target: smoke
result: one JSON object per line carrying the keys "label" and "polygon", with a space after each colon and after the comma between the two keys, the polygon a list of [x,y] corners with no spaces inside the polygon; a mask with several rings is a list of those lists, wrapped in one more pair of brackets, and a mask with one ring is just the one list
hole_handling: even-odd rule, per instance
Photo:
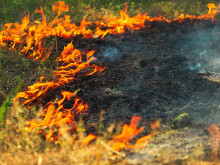
{"label": "smoke", "polygon": [[101,47],[101,50],[102,54],[101,52],[103,59],[103,61],[112,61],[116,60],[119,56],[119,50],[115,47],[109,46],[105,46],[107,47]]}
{"label": "smoke", "polygon": [[135,115],[141,116],[148,120],[154,120],[160,118],[164,122],[170,122],[177,116],[182,113],[188,113],[192,121],[196,123],[209,124],[220,119],[219,108],[220,92],[220,84],[207,79],[208,74],[213,72],[220,73],[220,47],[218,47],[219,40],[220,28],[214,24],[210,25],[206,22],[201,22],[198,24],[192,25],[191,23],[175,24],[165,24],[159,23],[150,29],[145,29],[131,33],[127,33],[116,36],[110,36],[105,38],[105,42],[101,45],[102,41],[98,42],[97,53],[97,61],[107,68],[100,75],[100,79],[98,83],[100,87],[93,90],[89,90],[88,96],[92,96],[91,102],[85,96],[84,100],[88,100],[88,104],[94,113],[105,109],[105,117],[111,122],[115,120],[129,122],[131,117]]}
{"label": "smoke", "polygon": [[204,73],[208,71],[215,72],[220,72],[220,50],[219,46],[220,36],[220,28],[217,26],[210,27],[206,28],[196,26],[195,28],[194,26],[195,32],[191,33],[186,36],[185,35],[184,41],[185,39],[185,44],[183,44],[183,52],[191,51],[190,52],[185,54],[188,59],[188,66],[190,70],[196,71],[199,73]]}

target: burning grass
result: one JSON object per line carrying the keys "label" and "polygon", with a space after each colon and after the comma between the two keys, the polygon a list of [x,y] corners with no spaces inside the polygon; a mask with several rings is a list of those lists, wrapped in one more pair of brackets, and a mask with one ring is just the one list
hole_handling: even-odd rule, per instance
{"label": "burning grass", "polygon": [[118,136],[123,136],[123,134],[115,136],[114,128],[118,129],[119,133],[122,129],[121,126],[112,125],[103,132],[103,137],[97,137],[96,141],[91,141],[90,145],[86,145],[86,136],[85,128],[82,122],[78,124],[78,132],[74,136],[77,141],[73,143],[73,139],[71,133],[65,132],[59,137],[60,141],[56,143],[46,140],[38,134],[29,133],[26,124],[27,120],[24,111],[26,108],[16,104],[12,108],[7,119],[7,129],[0,131],[1,141],[1,152],[0,159],[2,164],[59,164],[63,163],[68,164],[140,164],[150,163],[157,164],[163,163],[176,164],[182,163],[187,164],[195,163],[193,164],[212,164],[212,150],[211,145],[216,142],[209,142],[209,136],[203,134],[203,129],[199,130],[200,137],[198,134],[198,128],[186,128],[182,130],[172,130],[167,128],[165,132],[162,124],[163,131],[156,130],[159,125],[155,126],[154,137],[149,139],[151,143],[147,143],[144,139],[146,146],[138,149],[132,149],[133,147],[119,151],[112,149],[109,139],[114,136],[113,140],[117,140]]}
{"label": "burning grass", "polygon": [[[29,153],[30,159],[34,159],[35,163],[39,164],[46,163],[53,163],[44,156],[49,152],[57,158],[56,162],[69,161],[68,164],[77,163],[90,163],[99,164],[100,162],[111,163],[124,163],[131,162],[132,156],[139,155],[141,159],[137,159],[135,163],[142,163],[141,156],[141,152],[148,153],[149,162],[153,161],[149,150],[155,150],[152,148],[143,151],[148,143],[155,144],[159,150],[159,154],[163,150],[153,137],[158,135],[157,129],[161,127],[159,120],[148,129],[146,122],[141,126],[142,117],[134,115],[131,119],[130,124],[123,122],[123,127],[111,125],[108,127],[101,122],[96,125],[104,131],[95,135],[86,130],[89,127],[82,124],[88,114],[90,106],[79,95],[81,88],[77,87],[77,82],[84,89],[83,85],[89,85],[85,79],[90,80],[94,77],[98,78],[101,73],[105,71],[105,67],[94,57],[95,50],[80,50],[74,47],[73,42],[79,36],[83,38],[103,41],[106,36],[119,34],[127,32],[133,34],[135,30],[152,27],[151,22],[175,23],[182,24],[186,19],[191,21],[206,20],[214,21],[216,16],[219,12],[219,8],[212,3],[208,3],[209,13],[198,16],[190,15],[181,15],[177,18],[170,20],[165,17],[152,17],[145,14],[139,14],[130,18],[127,13],[127,3],[125,11],[120,10],[120,18],[113,16],[105,17],[93,23],[84,19],[81,22],[79,26],[71,22],[70,16],[61,14],[69,10],[69,6],[60,0],[53,5],[52,10],[58,14],[49,22],[45,15],[43,8],[36,9],[34,13],[42,15],[42,20],[30,21],[30,15],[25,16],[20,23],[11,23],[5,24],[4,28],[0,33],[0,42],[3,47],[25,55],[29,59],[44,62],[50,58],[55,59],[56,66],[50,77],[46,78],[44,74],[37,82],[15,96],[14,101],[18,101],[26,107],[20,107],[17,103],[10,111],[8,121],[7,129],[1,131],[1,140],[2,150],[8,157],[1,160],[15,164],[12,159],[14,150],[19,149],[19,154],[15,155],[15,161],[26,163],[29,159],[21,160],[17,157],[24,152]],[[57,38],[68,39],[72,41],[59,50]],[[189,156],[180,161],[191,161],[198,158]],[[63,156],[66,152],[74,154],[75,158]],[[172,163],[177,163],[180,157],[175,158],[170,156]],[[170,131],[161,133],[163,135],[168,134],[170,138],[174,136]],[[46,43],[49,38],[56,38],[54,43]],[[144,68],[147,65],[145,61],[141,61],[140,68]],[[167,154],[165,154],[157,160],[163,162],[168,161],[162,157]],[[203,148],[198,157],[205,154]],[[119,94],[110,89],[110,93],[115,94]],[[193,132],[191,128],[188,133],[187,136]],[[203,142],[206,136],[199,139]],[[26,119],[34,119],[27,123]],[[4,113],[7,114],[7,111],[5,107]],[[185,142],[189,144],[189,139]],[[130,152],[135,150],[135,154]],[[214,156],[216,157],[216,148]],[[135,67],[132,63],[131,67]],[[28,125],[28,129],[24,126]],[[10,141],[9,145],[6,141]],[[6,153],[9,149],[10,153]],[[71,90],[64,90],[70,88]],[[31,131],[35,133],[28,133]]]}
{"label": "burning grass", "polygon": [[[120,139],[117,138],[122,135],[127,142],[129,137],[131,140],[134,135],[135,134],[131,134],[132,137],[127,136],[123,136],[126,130],[125,128],[121,135],[115,136],[109,144],[108,139],[114,135],[113,130],[115,126],[111,125],[104,133],[102,137],[95,137],[91,135],[87,136],[85,130],[82,119],[77,126],[77,134],[74,135],[74,139],[70,133],[63,130],[58,142],[55,143],[50,141],[46,141],[43,137],[38,134],[30,134],[26,126],[26,119],[25,108],[15,103],[10,112],[7,121],[7,129],[0,131],[1,141],[1,163],[14,164],[46,164],[50,163],[57,164],[63,163],[68,164],[76,163],[91,164],[105,164],[121,162],[126,155],[126,153],[117,151],[119,149],[115,142],[120,143]],[[126,128],[131,129],[133,126],[136,130],[136,125],[140,118],[133,118],[130,125],[125,125]],[[98,138],[88,146],[87,147],[87,143],[95,138]],[[132,144],[130,147],[123,146],[120,148],[133,148]],[[111,144],[114,144],[117,148],[112,149]],[[146,143],[146,141],[138,141],[140,142],[137,144]],[[144,128],[139,128],[137,133],[139,132]],[[117,129],[121,130],[120,125]]]}

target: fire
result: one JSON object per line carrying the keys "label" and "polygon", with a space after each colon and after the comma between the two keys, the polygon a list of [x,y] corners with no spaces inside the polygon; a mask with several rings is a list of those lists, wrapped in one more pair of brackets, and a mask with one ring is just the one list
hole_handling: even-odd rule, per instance
{"label": "fire", "polygon": [[219,14],[218,8],[214,5],[216,4],[210,3],[209,2],[207,6],[209,10],[207,14],[203,15],[197,17],[193,15],[188,15],[184,16],[184,14],[182,14],[177,18],[174,19],[174,21],[178,21],[180,23],[183,21],[181,20],[188,19],[192,19],[190,20],[195,19],[210,19],[214,20],[215,17],[218,12]]}
{"label": "fire", "polygon": [[[94,64],[91,65],[89,64],[96,59],[92,56],[95,51],[89,51],[85,56],[87,61],[83,61],[81,52],[77,49],[74,49],[73,43],[69,43],[64,49],[57,61],[61,62],[61,66],[54,72],[54,77],[55,77],[53,81],[49,81],[43,82],[47,77],[41,77],[39,81],[35,85],[29,86],[27,91],[21,92],[17,94],[14,100],[20,100],[23,104],[29,106],[31,109],[31,105],[33,102],[38,105],[42,102],[38,101],[41,100],[52,90],[55,90],[62,85],[70,83],[73,80],[78,78],[78,76],[91,76],[97,72],[99,73],[105,69]],[[33,120],[30,122],[29,131],[33,130],[34,128],[39,127],[46,126],[50,128],[57,127],[58,129],[58,134],[55,134],[53,130],[51,133],[45,135],[46,138],[52,141],[56,141],[60,135],[60,130],[67,125],[71,128],[69,130],[77,129],[75,128],[74,119],[78,113],[79,114],[86,112],[88,109],[88,105],[83,103],[83,102],[77,95],[78,89],[73,93],[68,91],[64,91],[60,94],[64,97],[57,101],[53,102],[51,101],[47,103],[43,113],[42,118],[45,118],[41,122],[37,122]],[[68,109],[64,108],[63,103],[66,101],[73,102],[72,108]],[[85,73],[80,75],[80,72],[86,68],[88,71]]]}
{"label": "fire", "polygon": [[[120,19],[111,15],[110,18],[103,17],[102,21],[97,21],[94,23],[83,19],[78,27],[75,23],[71,23],[71,19],[69,15],[62,16],[63,13],[68,11],[69,7],[63,1],[58,1],[52,6],[52,10],[58,13],[52,21],[48,22],[45,15],[42,7],[35,10],[35,14],[41,14],[43,20],[31,22],[29,15],[25,16],[20,23],[9,23],[4,25],[4,29],[0,33],[0,45],[25,55],[34,60],[44,60],[50,56],[54,45],[45,46],[45,39],[51,37],[73,38],[80,35],[86,38],[91,38],[104,37],[108,34],[112,34],[123,33],[129,30],[139,30],[146,27],[144,23],[155,21],[164,21],[169,23],[172,21],[176,21],[180,23],[185,19],[209,19],[213,20],[218,12],[219,14],[219,7],[217,7],[212,3],[208,3],[208,13],[197,17],[193,15],[181,15],[173,20],[169,20],[165,17],[151,17],[146,14],[139,14],[130,18],[127,13],[127,4],[125,3],[126,8],[125,11],[120,10]],[[44,102],[44,98],[52,91],[55,91],[62,85],[68,84],[74,80],[84,76],[91,76],[106,69],[95,64],[90,65],[95,59],[94,54],[95,50],[85,53],[80,52],[78,49],[75,49],[73,44],[69,43],[63,50],[56,60],[60,65],[53,73],[54,79],[50,81],[45,77],[41,77],[38,82],[31,86],[25,91],[18,93],[14,99],[19,101],[31,109],[33,104],[38,105],[43,104],[44,109],[41,115],[43,121],[37,122],[34,120],[30,121],[29,132],[38,127],[58,128],[58,131],[53,130],[49,133],[45,133],[45,137],[49,140],[53,141],[57,141],[63,130],[68,131],[77,129],[75,123],[74,119],[76,116],[87,112],[89,108],[88,104],[84,103],[82,99],[77,96],[78,88],[75,92],[63,91],[61,92],[62,98],[54,98],[48,102]],[[142,117],[134,116],[131,120],[130,125],[124,124],[122,133],[113,137],[109,144],[113,150],[119,150],[125,148],[137,148],[144,145],[152,135],[152,133],[137,140],[136,144],[133,145],[129,144],[137,135],[143,131],[144,127],[138,128],[138,124]],[[98,137],[91,134],[84,140],[83,144],[87,145],[92,140]],[[69,102],[73,107],[67,108],[63,107],[65,102]],[[97,27],[94,31],[88,28],[90,24]],[[151,127],[156,127],[155,125]]]}
{"label": "fire", "polygon": [[[31,103],[35,101],[38,104],[40,104],[39,100],[45,96],[49,91],[54,90],[64,84],[67,84],[73,80],[78,78],[77,76],[82,70],[90,68],[85,75],[80,76],[87,76],[92,75],[97,72],[101,72],[105,69],[100,67],[94,64],[92,65],[89,64],[96,58],[92,57],[94,51],[91,51],[86,54],[86,61],[83,61],[81,52],[77,49],[74,49],[73,43],[69,43],[64,49],[60,56],[57,60],[63,63],[61,65],[56,72],[54,71],[55,80],[51,81],[43,82],[43,80],[47,78],[41,77],[39,81],[35,84],[31,86],[29,86],[27,91],[21,92],[17,94],[14,100],[20,99],[21,103],[23,100],[23,104],[29,106],[31,109]],[[68,125],[75,129],[74,121],[75,115],[83,113],[88,110],[88,105],[83,103],[83,102],[77,95],[78,89],[73,93],[68,91],[64,91],[60,94],[62,94],[63,98],[53,103],[51,102],[47,103],[42,116],[44,119],[38,123],[33,120],[30,123],[29,129],[30,131],[37,127],[45,126],[52,127],[54,126],[62,129],[62,126]],[[64,101],[70,101],[72,102],[71,98],[74,98],[74,103],[71,109],[65,109],[63,106]],[[51,139],[52,134],[50,133],[45,137]],[[59,132],[57,136],[60,136]],[[55,106],[57,103],[58,107]],[[57,138],[52,139],[58,139]]]}
{"label": "fire", "polygon": [[23,104],[28,105],[35,100],[46,94],[49,90],[55,89],[64,84],[66,84],[77,78],[79,73],[86,68],[90,68],[90,71],[85,75],[80,75],[83,76],[87,76],[92,75],[97,72],[99,73],[105,69],[100,67],[99,68],[96,64],[90,65],[91,62],[95,60],[95,58],[90,56],[92,56],[94,52],[95,51],[91,51],[86,54],[86,57],[87,61],[82,61],[82,56],[81,52],[77,49],[74,49],[72,43],[71,43],[66,46],[61,54],[61,55],[57,60],[62,62],[62,64],[54,73],[55,80],[53,81],[42,82],[45,78],[46,77],[41,77],[39,81],[35,84],[31,86],[29,86],[27,91],[18,93],[14,99],[15,100],[21,98],[24,100]]}
{"label": "fire", "polygon": [[141,138],[137,141],[135,145],[129,145],[128,143],[141,132],[142,132],[144,128],[143,126],[138,129],[137,128],[139,123],[141,119],[141,117],[137,116],[133,116],[131,120],[130,125],[124,124],[123,127],[122,133],[113,137],[114,138],[110,141],[109,142],[112,149],[116,150],[120,150],[126,148],[134,148],[143,147],[143,144],[153,135],[151,134],[150,134]]}
{"label": "fire", "polygon": [[[63,1],[59,1],[52,6],[53,12],[57,11],[57,15],[52,21],[48,23],[47,21],[42,7],[39,9],[35,9],[35,14],[40,13],[42,16],[42,21],[35,21],[32,23],[30,22],[29,15],[22,19],[21,23],[9,23],[4,25],[4,29],[0,33],[0,44],[5,47],[7,46],[11,49],[19,52],[35,60],[39,59],[44,60],[50,56],[52,48],[55,46],[53,45],[47,49],[45,46],[45,38],[52,36],[57,36],[65,38],[69,38],[81,35],[87,38],[92,38],[103,37],[108,34],[112,34],[121,33],[125,32],[127,29],[138,30],[145,27],[145,22],[161,21],[165,21],[170,23],[171,21],[164,17],[151,17],[146,14],[139,14],[130,18],[127,14],[127,4],[125,3],[126,7],[126,11],[120,10],[121,19],[110,15],[110,18],[103,17],[102,21],[96,21],[95,24],[97,27],[94,32],[87,26],[94,24],[90,21],[86,22],[84,18],[78,28],[75,23],[71,23],[70,15],[65,15],[60,18],[61,14],[69,10],[68,4],[67,6]],[[219,8],[212,3],[210,3],[207,5],[209,9],[208,13],[197,17],[193,15],[186,15],[181,14],[179,17],[172,20],[173,21],[177,21],[181,23],[183,19],[210,19],[214,20],[217,13],[219,13]],[[107,27],[105,31],[103,27]]]}
{"label": "fire", "polygon": [[90,63],[95,60],[95,57],[91,56],[93,55],[95,51],[94,50],[87,53],[86,56],[87,61],[85,62],[82,61],[82,56],[80,51],[76,49],[73,49],[73,44],[71,43],[64,47],[63,53],[62,51],[60,58],[59,56],[57,60],[62,62],[62,66],[59,67],[57,71],[54,72],[55,77],[58,77],[59,84],[68,83],[72,81],[73,79],[77,79],[78,78],[77,75],[79,72],[85,68],[91,68],[91,70],[90,72],[86,74],[86,76],[91,75],[92,75],[96,72],[100,73],[100,72],[104,70],[104,68],[98,67],[98,66],[94,64],[90,66]]}
{"label": "fire", "polygon": [[211,124],[207,129],[209,133],[210,141],[212,149],[212,156],[213,160],[217,160],[216,161],[218,160],[218,151],[220,139],[220,134],[218,126],[214,124]]}
{"label": "fire", "polygon": [[[125,2],[126,8],[126,10],[125,11],[121,10],[120,11],[121,18],[119,19],[116,17],[111,16],[108,20],[106,17],[103,17],[103,19],[101,22],[97,21],[95,22],[97,27],[96,30],[95,35],[100,36],[103,38],[106,34],[110,33],[111,34],[122,33],[126,31],[125,27],[130,28],[136,30],[141,30],[139,29],[145,27],[145,25],[144,25],[146,20],[150,18],[145,14],[144,15],[140,14],[137,15],[133,17],[129,17],[127,14],[127,5]],[[109,28],[106,30],[102,30],[100,29],[104,26]]]}
{"label": "fire", "polygon": [[[164,17],[151,17],[146,15],[148,14],[139,14],[133,17],[129,17],[127,14],[127,5],[125,2],[126,7],[126,11],[120,10],[120,14],[121,18],[119,19],[116,17],[111,16],[108,20],[106,17],[103,17],[103,20],[95,22],[97,26],[95,33],[95,36],[101,36],[102,38],[107,34],[113,34],[122,33],[126,31],[126,29],[140,30],[140,29],[145,27],[145,22],[162,21],[164,21],[169,23],[172,21]],[[219,12],[217,7],[212,3],[209,3],[207,6],[209,10],[208,14],[202,15],[197,17],[193,15],[188,15],[184,16],[182,13],[178,18],[173,19],[173,21],[177,21],[180,23],[181,23],[183,19],[210,19],[214,20],[215,17],[218,12]],[[108,27],[107,30],[102,30],[102,27]]]}
{"label": "fire", "polygon": [[89,134],[83,142],[84,145],[88,145],[91,141],[97,138],[98,137],[92,134]]}
{"label": "fire", "polygon": [[[40,122],[33,121],[35,120],[30,121],[29,131],[30,131],[37,127],[46,126],[50,128],[51,128],[54,126],[59,128],[58,135],[59,137],[61,128],[67,125],[71,128],[68,130],[75,129],[74,119],[75,115],[82,113],[88,110],[88,105],[83,103],[81,99],[77,97],[75,93],[72,93],[67,91],[63,91],[62,93],[63,97],[62,99],[57,101],[56,103],[58,106],[56,107],[55,103],[49,102],[48,107],[45,109],[44,110],[42,115],[44,119]],[[71,98],[74,98],[74,102],[73,106],[69,109],[64,108],[62,103],[66,100],[72,101],[71,100]],[[51,132],[45,136],[47,139],[51,139],[52,135],[53,135],[54,131]]]}

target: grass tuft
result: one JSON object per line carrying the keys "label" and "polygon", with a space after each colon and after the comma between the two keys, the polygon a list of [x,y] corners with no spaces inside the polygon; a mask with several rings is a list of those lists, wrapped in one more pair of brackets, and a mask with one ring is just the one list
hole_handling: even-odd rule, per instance
{"label": "grass tuft", "polygon": [[5,128],[6,128],[6,124],[7,114],[12,101],[15,95],[17,94],[21,87],[21,83],[22,85],[20,78],[16,78],[17,83],[18,82],[17,86],[13,89],[12,90],[10,94],[8,95],[6,99],[3,103],[0,108],[0,129],[2,126],[2,122],[4,123],[3,126]]}

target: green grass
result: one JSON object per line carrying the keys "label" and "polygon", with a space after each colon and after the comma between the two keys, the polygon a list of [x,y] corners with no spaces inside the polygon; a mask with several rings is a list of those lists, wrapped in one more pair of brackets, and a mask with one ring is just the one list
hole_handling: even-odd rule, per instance
{"label": "green grass", "polygon": [[[69,5],[70,9],[67,14],[71,15],[72,20],[76,22],[80,22],[84,16],[89,20],[95,20],[97,17],[112,13],[118,15],[120,9],[125,9],[124,3],[127,2],[129,9],[128,11],[129,15],[135,15],[138,13],[148,13],[148,15],[156,16],[161,15],[165,15],[169,18],[178,17],[182,13],[198,15],[203,14],[207,12],[207,3],[212,2],[218,5],[218,0],[209,0],[211,1],[203,0],[202,1],[196,0],[183,0],[185,1],[179,0],[172,1],[166,0],[141,0],[137,1],[127,0],[93,0],[62,0]],[[40,18],[40,15],[34,15],[35,8],[42,6],[44,10],[47,17],[50,18],[52,13],[51,6],[57,0],[1,0],[0,5],[2,8],[0,11],[0,22],[2,26],[5,23],[14,22],[18,22],[26,15],[30,13],[31,19],[36,19]]]}
{"label": "green grass", "polygon": [[17,80],[17,84],[18,83],[16,87],[13,89],[12,90],[10,94],[6,96],[8,97],[6,99],[3,103],[0,108],[0,127],[1,129],[1,125],[3,121],[3,127],[6,128],[6,121],[8,112],[12,101],[15,95],[17,94],[21,87],[21,82],[18,78]]}

